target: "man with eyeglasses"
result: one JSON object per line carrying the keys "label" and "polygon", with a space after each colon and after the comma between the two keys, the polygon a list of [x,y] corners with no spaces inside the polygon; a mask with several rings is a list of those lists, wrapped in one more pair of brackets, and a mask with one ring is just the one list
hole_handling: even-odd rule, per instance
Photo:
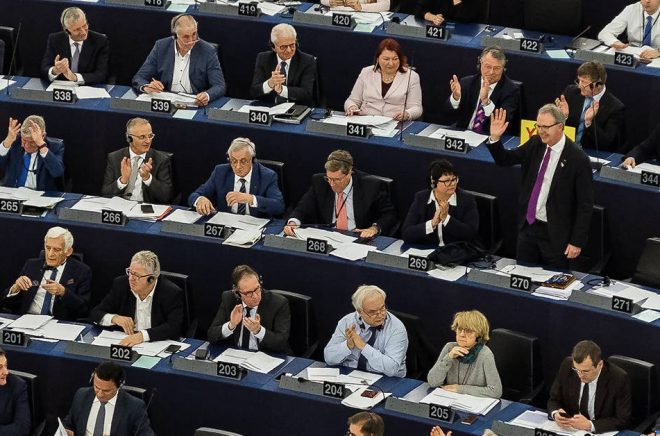
{"label": "man with eyeglasses", "polygon": [[291,316],[288,300],[284,297],[264,289],[259,274],[251,267],[247,265],[238,265],[232,272],[232,290],[223,292],[219,309],[208,330],[207,335],[209,342],[214,343],[225,341],[231,346],[251,350],[258,350],[276,353],[292,354],[288,341],[290,332]]}
{"label": "man with eyeglasses", "polygon": [[7,135],[0,145],[0,172],[4,172],[4,177],[2,181],[2,186],[15,188],[22,187],[42,191],[58,191],[57,180],[64,175],[64,146],[62,142],[54,141],[46,137],[46,125],[43,117],[36,115],[30,115],[20,124],[17,119],[9,118]]}
{"label": "man with eyeglasses", "polygon": [[60,22],[63,30],[49,35],[45,52],[41,62],[41,76],[50,82],[57,80],[67,80],[82,85],[89,85],[106,83],[109,73],[109,43],[106,35],[89,30],[89,25],[85,14],[79,7],[69,7],[62,12]]}
{"label": "man with eyeglasses", "polygon": [[195,190],[188,198],[188,204],[201,214],[208,215],[216,211],[235,213],[241,215],[249,215],[261,218],[269,218],[281,215],[284,211],[284,202],[282,194],[278,186],[278,176],[274,171],[255,161],[256,157],[256,145],[248,138],[238,137],[233,140],[227,152],[228,164],[221,164],[216,166],[207,181]]}
{"label": "man with eyeglasses", "polygon": [[313,56],[298,50],[298,44],[296,31],[294,27],[286,23],[282,23],[272,27],[270,41],[272,51],[264,51],[257,55],[251,88],[251,97],[278,104],[289,101],[312,107],[315,103],[315,97],[314,93],[316,76],[316,62]]}
{"label": "man with eyeglasses", "polygon": [[176,340],[183,334],[184,314],[184,297],[182,289],[160,274],[160,264],[157,255],[150,251],[140,251],[133,255],[130,265],[125,271],[126,274],[115,278],[111,289],[102,300],[90,313],[91,320],[104,327],[114,327],[122,330],[127,335],[119,345],[132,346],[145,342],[171,339]]}
{"label": "man with eyeglasses", "polygon": [[372,238],[380,234],[389,235],[396,227],[397,219],[386,184],[380,179],[360,171],[353,169],[353,159],[349,152],[342,150],[335,150],[328,157],[325,164],[325,174],[313,174],[311,186],[301,199],[284,227],[285,235],[295,236],[295,229],[301,225],[332,226],[338,230],[355,232],[362,238]]}
{"label": "man with eyeglasses", "polygon": [[150,122],[143,118],[133,118],[128,121],[126,127],[126,140],[129,146],[108,154],[102,190],[102,195],[109,197],[118,196],[135,201],[151,203],[169,204],[172,199],[173,188],[171,159],[169,154],[151,148],[154,136]]}
{"label": "man with eyeglasses", "polygon": [[385,303],[386,294],[379,286],[369,285],[361,285],[352,296],[352,302],[355,312],[350,313],[339,320],[336,328],[329,342],[324,349],[324,360],[329,365],[340,365],[361,370],[379,373],[392,377],[406,377],[406,356],[408,345],[408,338],[406,328],[400,320],[388,311]]}
{"label": "man with eyeglasses", "polygon": [[549,419],[553,419],[561,428],[582,430],[592,433],[614,432],[625,429],[631,419],[631,387],[629,378],[626,372],[620,368],[603,360],[600,347],[591,340],[582,340],[575,345],[570,356],[565,358],[553,383],[547,405]]}
{"label": "man with eyeglasses", "polygon": [[569,85],[564,92],[555,102],[567,119],[566,124],[576,128],[576,144],[580,144],[584,148],[624,152],[625,107],[622,102],[607,89],[605,85],[607,74],[604,66],[600,62],[590,61],[582,64],[577,71],[577,79],[574,85]]}
{"label": "man with eyeglasses", "polygon": [[594,198],[590,161],[586,154],[572,141],[564,135],[565,116],[555,104],[546,104],[538,110],[536,127],[538,132],[525,143],[511,150],[505,149],[500,139],[509,124],[504,109],[496,109],[491,117],[490,134],[486,144],[497,165],[502,166],[522,165],[522,185],[519,195],[520,216],[516,258],[520,263],[539,264],[562,269],[568,269],[570,260],[577,258],[587,243]]}

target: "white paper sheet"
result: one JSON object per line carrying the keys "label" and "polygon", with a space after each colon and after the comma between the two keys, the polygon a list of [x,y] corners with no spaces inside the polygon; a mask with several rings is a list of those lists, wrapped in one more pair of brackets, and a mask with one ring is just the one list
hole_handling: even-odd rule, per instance
{"label": "white paper sheet", "polygon": [[224,212],[218,212],[207,222],[222,225],[238,229],[249,230],[261,229],[267,225],[270,219],[259,218],[248,215],[241,215]]}
{"label": "white paper sheet", "polygon": [[258,242],[261,238],[263,233],[262,229],[252,229],[248,230],[236,229],[223,243],[223,245],[229,245],[247,248],[251,247]]}
{"label": "white paper sheet", "polygon": [[114,196],[107,202],[106,207],[111,210],[120,211],[126,215],[138,204],[138,202],[125,199],[121,197]]}
{"label": "white paper sheet", "polygon": [[64,198],[60,197],[46,197],[40,196],[42,197],[34,197],[27,200],[23,203],[24,206],[28,206],[44,208],[52,209],[55,205],[64,200]]}
{"label": "white paper sheet", "polygon": [[648,163],[645,162],[635,166],[635,167],[628,170],[628,171],[636,173],[640,173],[643,171],[655,173],[660,174],[660,166]]}
{"label": "white paper sheet", "polygon": [[0,90],[3,90],[9,86],[11,86],[15,84],[17,82],[13,80],[7,80],[5,75],[4,75],[2,79],[0,79]]}
{"label": "white paper sheet", "polygon": [[279,4],[266,2],[259,2],[258,7],[264,15],[274,16],[280,13],[285,10],[285,6]]}
{"label": "white paper sheet", "polygon": [[12,328],[37,329],[41,327],[46,323],[54,317],[47,315],[43,315],[25,314],[20,317],[13,322],[10,326]]}
{"label": "white paper sheet", "polygon": [[99,212],[103,209],[107,209],[107,204],[110,200],[110,199],[102,197],[85,196],[70,208],[76,210],[92,211]]}
{"label": "white paper sheet", "polygon": [[111,98],[110,94],[104,88],[100,88],[88,86],[80,86],[76,88],[76,95],[78,99],[88,99],[107,98]]}
{"label": "white paper sheet", "polygon": [[546,270],[540,267],[529,267],[515,264],[517,265],[510,265],[503,268],[502,269],[505,273],[510,274],[514,274],[522,276],[529,277],[535,282],[543,282],[550,279],[550,278],[559,273],[560,272]]}
{"label": "white paper sheet", "polygon": [[386,397],[391,395],[391,393],[384,393],[376,390],[377,394],[372,398],[361,395],[370,388],[366,387],[361,387],[355,391],[350,395],[342,400],[341,403],[346,406],[364,410],[368,410],[370,409],[385,399]]}
{"label": "white paper sheet", "polygon": [[645,309],[650,309],[658,311],[660,311],[660,294],[655,294],[651,296],[643,303],[642,303],[641,307]]}
{"label": "white paper sheet", "polygon": [[55,436],[68,436],[68,434],[60,418],[58,416],[58,426],[57,430],[54,435]]}
{"label": "white paper sheet", "polygon": [[335,250],[329,253],[333,256],[353,261],[366,258],[368,252],[373,251],[377,249],[377,247],[369,245],[364,244],[352,243],[345,243],[334,246]]}
{"label": "white paper sheet", "polygon": [[194,211],[190,211],[182,209],[177,209],[163,219],[163,221],[170,221],[174,222],[191,224],[196,222],[202,215]]}
{"label": "white paper sheet", "polygon": [[435,249],[424,249],[410,248],[404,252],[399,255],[403,257],[408,257],[412,255],[415,256],[427,258]]}
{"label": "white paper sheet", "polygon": [[487,414],[499,401],[498,399],[488,398],[456,393],[447,391],[440,388],[436,388],[419,402],[427,404],[431,403],[441,405],[448,406],[458,410],[481,415]]}
{"label": "white paper sheet", "polygon": [[427,272],[427,274],[435,278],[441,279],[449,281],[455,281],[457,280],[466,274],[466,266],[459,265],[449,268],[439,268],[433,269]]}
{"label": "white paper sheet", "polygon": [[330,124],[343,125],[347,125],[350,121],[350,123],[359,124],[370,126],[380,126],[384,124],[388,123],[392,121],[391,117],[380,116],[374,115],[354,115],[349,117],[338,113],[333,113],[333,115],[323,120],[323,122]]}
{"label": "white paper sheet", "polygon": [[255,353],[242,364],[241,366],[249,370],[265,374],[269,373],[282,363],[286,360],[285,359],[277,358],[270,356],[260,351]]}
{"label": "white paper sheet", "polygon": [[428,137],[438,139],[443,139],[446,137],[459,138],[464,139],[467,144],[472,147],[476,147],[485,141],[488,137],[488,135],[483,135],[469,130],[463,131],[454,130],[450,130],[439,128]]}
{"label": "white paper sheet", "polygon": [[55,322],[49,322],[41,329],[43,332],[43,337],[53,339],[70,341],[74,341],[79,338],[82,332],[85,328],[85,326]]}
{"label": "white paper sheet", "polygon": [[164,214],[172,208],[168,205],[162,205],[150,204],[153,208],[154,212],[152,213],[146,213],[142,212],[141,207],[142,205],[138,203],[134,206],[127,212],[124,214],[129,218],[140,219],[155,220]]}
{"label": "white paper sheet", "polygon": [[238,112],[245,113],[249,113],[252,109],[252,111],[256,110],[260,111],[267,112],[271,115],[280,115],[284,114],[296,104],[294,103],[288,102],[286,103],[282,103],[278,105],[272,107],[258,106],[254,106],[247,104],[238,109]]}
{"label": "white paper sheet", "polygon": [[647,322],[651,323],[660,318],[660,312],[653,310],[646,309],[648,310],[644,310],[639,313],[635,315],[633,315],[633,319],[634,318]]}
{"label": "white paper sheet", "polygon": [[356,237],[348,236],[341,233],[309,227],[305,228],[300,227],[295,229],[295,234],[298,239],[305,240],[309,239],[309,238],[326,240],[331,243],[331,245],[348,243],[353,242],[358,239]]}
{"label": "white paper sheet", "polygon": [[340,373],[338,368],[314,367],[307,367],[307,379],[313,381],[324,381],[335,382]]}

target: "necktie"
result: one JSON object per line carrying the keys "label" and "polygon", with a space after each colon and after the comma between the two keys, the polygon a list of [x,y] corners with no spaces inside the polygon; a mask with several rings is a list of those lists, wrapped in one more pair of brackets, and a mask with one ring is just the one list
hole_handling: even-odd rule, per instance
{"label": "necktie", "polygon": [[348,226],[347,209],[344,199],[344,194],[345,193],[341,192],[337,194],[336,207],[335,205],[336,213],[336,228],[339,230],[348,230]]}
{"label": "necktie", "polygon": [[97,416],[94,428],[93,435],[94,436],[103,436],[104,432],[105,410],[105,403],[101,403]]}
{"label": "necktie", "polygon": [[483,133],[484,129],[484,124],[486,120],[485,110],[480,100],[474,119],[472,130],[477,133]]}
{"label": "necktie", "polygon": [[78,68],[80,52],[80,43],[76,42],[72,45],[74,45],[74,51],[72,55],[71,64],[71,70],[74,74],[78,72]]}
{"label": "necktie", "polygon": [[[375,342],[377,334],[377,329],[374,327],[369,327],[369,331],[371,332],[371,336],[369,338],[367,342],[367,345],[373,346]],[[360,354],[358,361],[358,369],[365,370],[367,369],[367,359],[362,355],[364,354]]]}
{"label": "necktie", "polygon": [[[41,313],[43,315],[49,315],[50,313],[50,307],[52,298],[52,294],[46,291],[44,301],[42,306]],[[57,270],[55,267],[52,271],[50,276],[50,280],[55,280],[55,279],[57,275]]]}
{"label": "necktie", "polygon": [[[23,158],[23,165],[20,173],[17,180],[17,187],[21,187],[25,185],[27,178],[30,165],[31,158],[31,154],[27,153],[24,153]],[[36,160],[36,155],[35,158]]]}
{"label": "necktie", "polygon": [[[242,328],[242,338],[240,346],[244,349],[249,349],[250,337],[251,332],[244,326]],[[251,309],[247,307],[246,308],[246,313],[244,317],[246,318],[250,318],[250,313]]]}
{"label": "necktie", "polygon": [[132,195],[137,181],[139,166],[139,162],[141,158],[140,156],[133,156],[131,164],[131,174],[125,192],[125,197],[129,199]]}
{"label": "necktie", "polygon": [[536,220],[536,210],[540,192],[543,181],[547,168],[551,153],[551,148],[547,146],[545,155],[543,160],[535,183],[529,200],[528,205],[526,216],[526,219],[529,224],[533,224]]}
{"label": "necktie", "polygon": [[588,410],[589,388],[589,384],[585,383],[582,390],[582,393],[579,406],[579,410],[580,414],[588,419],[591,419]]}
{"label": "necktie", "polygon": [[585,127],[584,123],[586,111],[592,106],[593,102],[593,98],[587,97],[585,100],[585,105],[582,112],[577,130],[576,135],[576,143],[581,144],[581,139],[583,135]]}
{"label": "necktie", "polygon": [[[237,206],[237,213],[242,215],[246,215],[247,208],[245,203],[239,203]],[[240,186],[239,192],[244,193],[246,193],[246,185],[245,187],[246,180],[242,178],[238,180],[241,184],[241,188]]]}
{"label": "necktie", "polygon": [[644,31],[644,35],[642,43],[645,46],[651,46],[651,36],[653,24],[651,16],[647,16]]}
{"label": "necktie", "polygon": [[[284,75],[285,79],[284,85],[286,85],[287,72],[286,69],[287,65],[285,61],[280,62],[280,74]],[[278,104],[283,103],[287,101],[287,99],[278,95],[276,97],[276,103]]]}

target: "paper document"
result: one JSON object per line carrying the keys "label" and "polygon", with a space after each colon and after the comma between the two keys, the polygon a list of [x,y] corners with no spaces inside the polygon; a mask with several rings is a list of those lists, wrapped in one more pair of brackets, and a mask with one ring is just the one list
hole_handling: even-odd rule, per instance
{"label": "paper document", "polygon": [[41,197],[44,193],[44,191],[38,191],[23,187],[16,188],[6,187],[0,187],[0,198],[8,198],[24,200],[32,199]]}
{"label": "paper document", "polygon": [[263,234],[263,230],[259,228],[260,229],[253,229],[247,230],[237,229],[227,238],[223,241],[223,245],[229,245],[246,248],[249,248],[255,245],[261,238]]}
{"label": "paper document", "polygon": [[107,203],[111,200],[103,197],[85,196],[70,208],[76,210],[99,212],[103,209],[107,209]]}
{"label": "paper document", "polygon": [[369,245],[364,244],[352,243],[337,244],[334,251],[330,252],[330,256],[335,256],[341,258],[353,261],[366,258],[368,252],[372,251],[377,250],[377,247]]}
{"label": "paper document", "polygon": [[262,352],[253,352],[245,350],[230,349],[230,347],[212,361],[216,362],[220,361],[238,364],[242,367],[252,371],[267,374],[285,361],[284,359],[272,357]]}
{"label": "paper document", "polygon": [[153,99],[167,100],[175,103],[179,103],[184,104],[187,106],[196,106],[197,101],[196,96],[188,94],[183,93],[161,92],[156,93],[144,93],[139,95],[136,99],[138,101],[147,101],[149,102]]}
{"label": "paper document", "polygon": [[611,163],[611,161],[603,158],[599,158],[591,156],[589,156],[589,158],[590,162],[595,163],[602,165],[607,165]]}
{"label": "paper document", "polygon": [[162,217],[168,213],[172,208],[168,205],[164,205],[150,204],[153,209],[153,213],[146,212],[142,212],[142,204],[138,203],[133,206],[125,215],[129,218],[147,220],[154,221]]}
{"label": "paper document", "polygon": [[241,107],[238,112],[244,113],[248,113],[251,111],[259,111],[268,112],[271,116],[280,115],[284,114],[296,104],[288,101],[287,103],[282,103],[278,105],[272,107],[258,106],[252,106],[248,104]]}
{"label": "paper document", "polygon": [[340,114],[342,113],[333,112],[332,116],[325,119],[322,121],[329,124],[346,125],[350,122],[350,123],[359,124],[370,126],[380,126],[384,124],[388,123],[392,121],[391,117],[372,115],[359,115],[347,116]]}
{"label": "paper document", "polygon": [[88,99],[107,98],[111,98],[110,94],[106,90],[105,88],[100,88],[88,86],[80,86],[76,88],[75,92],[78,99]]}
{"label": "paper document", "polygon": [[337,368],[313,367],[307,367],[307,379],[313,381],[317,381],[321,382],[325,381],[334,382],[340,374],[339,369]]}
{"label": "paper document", "polygon": [[[367,387],[361,387],[355,391],[350,395],[341,401],[341,404],[350,407],[366,410],[370,409],[385,399],[386,397],[391,395],[391,393],[384,393],[377,390],[372,390]],[[364,395],[365,391],[376,392],[375,396],[371,397],[371,395],[366,396]]]}
{"label": "paper document", "polygon": [[516,265],[509,265],[502,268],[502,271],[508,274],[513,274],[527,277],[531,278],[533,282],[544,282],[548,280],[560,272],[546,270],[540,267],[530,267],[514,264]]}
{"label": "paper document", "polygon": [[415,256],[427,258],[429,255],[435,251],[435,249],[424,249],[410,248],[404,252],[399,255],[403,257],[408,257],[412,255]]}
{"label": "paper document", "polygon": [[457,280],[466,274],[466,266],[458,265],[453,267],[447,268],[439,268],[433,269],[427,272],[427,274],[435,278],[441,279],[449,281],[455,281]]}
{"label": "paper document", "polygon": [[653,310],[646,309],[648,310],[644,310],[639,313],[635,315],[633,315],[633,319],[634,318],[647,322],[651,323],[660,318],[660,312]]}
{"label": "paper document", "polygon": [[305,240],[310,239],[308,238],[327,240],[333,247],[336,245],[353,242],[357,240],[357,237],[348,236],[338,232],[308,227],[307,228],[299,227],[295,229],[295,234],[298,239]]}
{"label": "paper document", "polygon": [[217,212],[208,222],[238,229],[249,230],[260,229],[268,225],[269,219],[258,218],[248,215],[242,215],[224,212]]}
{"label": "paper document", "polygon": [[219,361],[238,364],[242,364],[246,360],[256,353],[246,350],[240,349],[228,348],[224,351],[213,360],[215,362],[219,362]]}
{"label": "paper document", "polygon": [[539,286],[532,295],[553,297],[553,299],[566,300],[571,296],[573,291],[576,290],[581,289],[583,285],[580,281],[576,280],[564,289],[555,288],[544,286]]}
{"label": "paper document", "polygon": [[649,297],[646,301],[642,303],[641,307],[645,309],[650,309],[658,311],[660,311],[660,294],[654,294]]}
{"label": "paper document", "polygon": [[40,196],[42,197],[34,197],[27,200],[22,204],[25,206],[29,206],[43,208],[52,209],[55,205],[64,200],[64,197],[46,197]]}
{"label": "paper document", "polygon": [[21,328],[26,329],[37,329],[41,327],[46,323],[54,317],[47,315],[43,315],[25,314],[18,318],[18,319],[11,323],[9,327],[13,329]]}
{"label": "paper document", "polygon": [[286,7],[275,3],[263,2],[259,2],[258,7],[264,15],[274,16],[280,13],[286,9]]}
{"label": "paper document", "polygon": [[636,173],[640,173],[643,171],[655,173],[660,174],[660,166],[651,164],[649,163],[642,163],[640,164],[635,166],[634,168],[628,169],[628,171]]}
{"label": "paper document", "polygon": [[169,221],[181,223],[191,224],[196,222],[202,215],[195,211],[191,211],[183,209],[175,209],[174,211],[163,219],[163,221]]}
{"label": "paper document", "polygon": [[454,130],[450,130],[439,128],[434,132],[428,138],[443,139],[447,137],[455,138],[464,139],[467,144],[472,148],[476,147],[485,141],[488,137],[488,135],[484,135],[468,130],[464,131]]}
{"label": "paper document", "polygon": [[85,330],[86,326],[66,323],[60,323],[55,320],[52,320],[47,323],[41,328],[43,337],[60,340],[74,341],[80,337],[81,333]]}
{"label": "paper document", "polygon": [[519,426],[530,428],[536,428],[544,424],[548,421],[547,413],[542,411],[534,411],[528,410],[523,413],[509,422],[514,425]]}
{"label": "paper document", "polygon": [[7,79],[4,75],[2,79],[0,79],[0,90],[3,90],[9,86],[15,85],[16,81]]}
{"label": "paper document", "polygon": [[129,213],[138,203],[137,201],[127,200],[121,197],[113,196],[106,204],[106,208],[116,211],[120,211],[125,215]]}
{"label": "paper document", "polygon": [[454,409],[480,415],[486,415],[499,401],[499,399],[488,398],[484,397],[478,397],[465,394],[461,394],[447,391],[440,388],[436,388],[419,402],[427,404],[436,404],[450,407]]}
{"label": "paper document", "polygon": [[54,436],[68,436],[68,434],[60,418],[58,416],[58,427],[56,433],[55,432]]}

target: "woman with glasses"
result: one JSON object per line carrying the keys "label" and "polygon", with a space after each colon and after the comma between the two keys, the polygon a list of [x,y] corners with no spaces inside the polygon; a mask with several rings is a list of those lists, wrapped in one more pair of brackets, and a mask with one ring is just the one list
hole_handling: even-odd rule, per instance
{"label": "woman with glasses", "polygon": [[456,341],[447,343],[443,348],[437,361],[428,374],[428,383],[434,387],[441,387],[447,391],[483,397],[500,398],[502,394],[502,384],[497,370],[493,353],[486,345],[489,339],[489,324],[487,318],[480,312],[476,310],[456,312],[451,328],[456,333]]}
{"label": "woman with glasses", "polygon": [[373,66],[367,66],[362,69],[349,97],[344,104],[346,115],[380,115],[390,117],[396,120],[412,120],[420,118],[422,114],[422,96],[419,77],[417,73],[409,68],[407,58],[398,42],[388,37],[378,45],[374,59]]}
{"label": "woman with glasses", "polygon": [[458,189],[459,178],[450,162],[444,159],[432,161],[429,170],[430,188],[417,192],[414,200],[409,210],[402,229],[402,236],[405,242],[440,246],[459,241],[475,241],[479,226],[479,216],[474,198],[464,190]]}

